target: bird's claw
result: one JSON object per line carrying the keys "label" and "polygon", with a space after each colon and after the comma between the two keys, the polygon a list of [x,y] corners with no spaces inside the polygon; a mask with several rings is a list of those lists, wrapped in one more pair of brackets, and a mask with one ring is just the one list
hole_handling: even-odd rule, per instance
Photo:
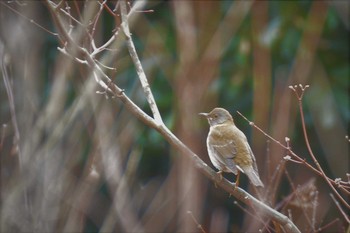
{"label": "bird's claw", "polygon": [[224,180],[223,179],[223,175],[222,174],[223,172],[222,171],[218,171],[217,173],[220,177],[220,181]]}

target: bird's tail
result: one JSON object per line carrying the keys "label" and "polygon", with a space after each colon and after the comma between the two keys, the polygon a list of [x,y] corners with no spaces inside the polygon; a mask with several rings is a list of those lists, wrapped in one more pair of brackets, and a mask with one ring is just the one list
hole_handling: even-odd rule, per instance
{"label": "bird's tail", "polygon": [[253,185],[258,186],[264,187],[264,185],[260,179],[260,178],[257,171],[256,171],[252,168],[248,168],[244,170],[244,172],[248,177]]}

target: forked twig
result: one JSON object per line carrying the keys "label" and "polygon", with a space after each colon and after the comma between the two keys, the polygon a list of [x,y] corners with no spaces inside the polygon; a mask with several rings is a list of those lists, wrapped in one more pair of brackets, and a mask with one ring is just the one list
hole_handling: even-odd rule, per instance
{"label": "forked twig", "polygon": [[305,91],[309,86],[310,85],[301,86],[303,85],[299,84],[299,88],[302,92],[298,92],[297,85],[293,86],[289,86],[289,87],[295,94],[298,100],[298,103],[300,114],[302,126],[305,142],[310,155],[313,161],[322,175],[322,176],[327,183],[341,202],[350,210],[350,206],[345,200],[338,192],[328,178],[315,156],[310,145],[305,123],[303,108],[302,103],[303,96],[305,92]]}

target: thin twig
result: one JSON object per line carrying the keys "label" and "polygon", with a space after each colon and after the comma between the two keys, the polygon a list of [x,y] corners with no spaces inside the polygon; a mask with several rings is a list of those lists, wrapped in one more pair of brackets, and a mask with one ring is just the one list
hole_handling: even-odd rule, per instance
{"label": "thin twig", "polygon": [[[108,13],[112,15],[114,17],[116,17],[118,15],[114,13],[113,10],[110,9],[107,4],[103,4],[104,8],[106,9]],[[118,2],[117,3],[118,5]]]}
{"label": "thin twig", "polygon": [[91,54],[92,57],[93,55],[93,57],[97,54],[105,50],[106,50],[107,47],[115,40],[117,35],[119,35],[117,34],[120,32],[116,31],[107,42],[98,48],[97,49],[93,41],[92,46],[94,50]]}
{"label": "thin twig", "polygon": [[105,65],[96,59],[94,59],[95,61],[103,67],[109,70],[116,71],[117,69],[118,68],[112,67],[110,67]]}
{"label": "thin twig", "polygon": [[105,4],[107,1],[108,0],[104,0],[101,4],[99,1],[100,7],[100,8],[98,12],[95,17],[93,24],[91,35],[93,38],[95,33],[97,23],[99,19]]}
{"label": "thin twig", "polygon": [[269,233],[271,229],[272,230],[270,226],[269,227],[269,222],[271,221],[265,221],[265,222],[260,218],[259,218],[255,215],[249,211],[241,205],[236,201],[234,201],[234,204],[237,206],[244,212],[248,215],[255,219],[264,225],[264,228],[262,229],[266,229]]}
{"label": "thin twig", "polygon": [[13,90],[8,72],[8,68],[6,65],[5,59],[4,57],[0,57],[1,67],[3,80],[8,98],[9,105],[11,117],[12,124],[14,129],[14,145],[16,150],[15,150],[18,154],[19,167],[22,169],[23,163],[23,158],[21,152],[20,146],[20,141],[21,139],[18,124],[16,112],[14,95],[13,94]]}
{"label": "thin twig", "polygon": [[[5,59],[5,57],[0,57],[0,61],[1,65],[2,75],[6,91],[8,97],[8,101],[10,110],[11,119],[14,130],[14,144],[15,150],[17,153],[18,160],[20,171],[23,172],[23,156],[20,145],[20,140],[21,140],[16,111],[15,105],[15,101],[13,93],[13,90],[8,72],[8,68]],[[28,200],[27,190],[25,189],[23,190],[24,200],[24,207],[28,210],[29,207]],[[4,54],[4,51],[0,51],[0,54]],[[5,124],[3,130],[4,133],[5,131]],[[2,140],[4,139],[1,139],[1,146],[2,144]]]}
{"label": "thin twig", "polygon": [[0,151],[1,151],[3,146],[4,140],[6,134],[7,124],[2,124],[1,132],[0,147]]}
{"label": "thin twig", "polygon": [[[60,11],[64,13],[67,17],[75,22],[81,26],[83,26],[83,24],[78,20],[73,17],[71,13],[66,11],[62,8],[60,8]],[[69,8],[68,9],[69,11]]]}
{"label": "thin twig", "polygon": [[198,223],[198,222],[194,216],[192,212],[193,211],[187,211],[187,212],[191,217],[192,219],[195,223],[197,227],[202,233],[206,233],[206,232],[202,226],[202,225]]}
{"label": "thin twig", "polygon": [[312,222],[309,217],[305,209],[305,207],[303,203],[301,201],[302,198],[300,196],[299,190],[295,186],[287,170],[285,170],[285,173],[287,178],[294,193],[296,198],[295,198],[306,219],[308,223],[314,231],[314,228]]}
{"label": "thin twig", "polygon": [[337,218],[333,220],[327,224],[317,229],[317,232],[322,232],[327,228],[340,221],[340,220],[341,219]]}
{"label": "thin twig", "polygon": [[342,208],[339,203],[336,199],[332,193],[329,194],[336,205],[338,209],[344,218],[347,222],[349,224],[350,224],[350,220],[349,218]]}
{"label": "thin twig", "polygon": [[79,15],[80,20],[82,20],[82,16],[78,5],[77,0],[72,1],[74,2],[74,5],[77,11],[78,17]]}
{"label": "thin twig", "polygon": [[308,85],[302,86],[300,83],[299,86],[301,93],[299,93],[297,88],[292,86],[289,86],[290,89],[292,89],[296,96],[298,100],[299,109],[304,137],[304,139],[306,143],[307,148],[312,159],[321,173],[323,175],[321,175],[332,190],[341,202],[350,210],[350,206],[345,200],[338,192],[330,181],[316,158],[316,157],[313,152],[310,144],[306,128],[302,103],[303,96],[305,92],[305,90],[310,86]]}
{"label": "thin twig", "polygon": [[0,1],[1,4],[8,8],[12,11],[19,15],[20,16],[24,18],[31,23],[32,23],[44,31],[54,36],[58,36],[60,34],[51,31],[45,28],[39,24],[34,21],[34,20],[27,17],[15,9],[11,7],[3,1]]}

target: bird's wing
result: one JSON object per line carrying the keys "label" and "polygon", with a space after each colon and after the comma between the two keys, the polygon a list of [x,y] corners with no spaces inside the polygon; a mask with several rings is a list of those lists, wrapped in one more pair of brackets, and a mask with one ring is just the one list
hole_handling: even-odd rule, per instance
{"label": "bird's wing", "polygon": [[218,159],[224,164],[235,174],[237,174],[237,168],[235,163],[234,162],[233,158],[236,156],[237,152],[236,146],[233,139],[229,141],[224,141],[220,143],[212,144],[212,147],[215,152],[218,156],[219,157]]}
{"label": "bird's wing", "polygon": [[209,142],[213,147],[213,148],[222,158],[227,159],[232,159],[236,156],[237,152],[237,145],[235,141],[235,137],[234,132],[232,126],[223,125],[221,126],[222,125],[218,126],[213,130],[212,130],[210,135]]}
{"label": "bird's wing", "polygon": [[246,144],[246,145],[248,149],[253,162],[253,168],[257,173],[258,171],[258,170],[255,157],[247,141]]}
{"label": "bird's wing", "polygon": [[225,141],[221,143],[212,144],[213,147],[216,152],[221,156],[226,159],[233,159],[237,153],[236,145],[234,141],[235,140],[228,140],[230,141]]}

